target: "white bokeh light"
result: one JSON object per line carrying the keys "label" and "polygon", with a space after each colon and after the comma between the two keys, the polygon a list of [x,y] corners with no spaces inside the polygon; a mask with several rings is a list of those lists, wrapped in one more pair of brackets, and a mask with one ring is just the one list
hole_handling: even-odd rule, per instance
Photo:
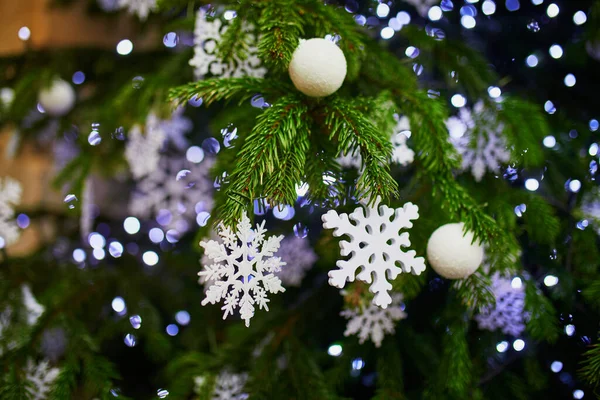
{"label": "white bokeh light", "polygon": [[579,389],[573,391],[573,398],[577,400],[583,399],[584,397],[584,391]]}
{"label": "white bokeh light", "polygon": [[557,4],[553,3],[547,7],[547,8],[546,12],[549,18],[554,18],[559,15],[560,10]]}
{"label": "white bokeh light", "polygon": [[28,27],[24,26],[19,29],[18,34],[19,39],[25,41],[29,40],[31,33],[30,29]]}
{"label": "white bokeh light", "polygon": [[556,139],[554,136],[550,135],[548,136],[546,136],[543,140],[543,145],[548,148],[553,148],[556,144]]}
{"label": "white bokeh light", "polygon": [[509,343],[506,341],[501,341],[496,345],[496,349],[499,353],[503,353],[507,351],[509,347]]}
{"label": "white bokeh light", "polygon": [[482,5],[482,12],[486,15],[491,15],[495,13],[496,11],[496,5],[494,1],[490,0],[485,0]]}
{"label": "white bokeh light", "polygon": [[496,99],[500,97],[502,93],[501,89],[499,87],[495,86],[490,86],[488,89],[488,93],[491,98]]}
{"label": "white bokeh light", "polygon": [[438,6],[434,6],[430,8],[428,12],[428,18],[432,21],[438,21],[442,18],[443,14],[442,9]]}
{"label": "white bokeh light", "polygon": [[573,324],[569,324],[564,327],[565,334],[568,336],[572,336],[574,335],[576,330],[574,325]]}
{"label": "white bokeh light", "polygon": [[376,13],[379,18],[383,18],[387,17],[390,11],[390,7],[385,3],[381,3],[377,6],[376,11]]}
{"label": "white bokeh light", "polygon": [[522,351],[525,347],[525,341],[521,339],[516,339],[513,343],[513,348],[518,352]]}
{"label": "white bokeh light", "polygon": [[580,10],[575,13],[573,17],[573,22],[577,25],[581,25],[587,22],[587,16],[585,12]]}
{"label": "white bokeh light", "polygon": [[576,77],[572,74],[567,74],[564,79],[564,83],[567,87],[571,87],[575,86],[576,82]]}
{"label": "white bokeh light", "polygon": [[544,285],[548,287],[552,287],[557,285],[559,281],[558,277],[557,277],[553,275],[546,275],[544,279]]}
{"label": "white bokeh light", "polygon": [[580,191],[582,185],[580,181],[576,179],[570,181],[568,186],[570,191],[574,193],[576,193]]}
{"label": "white bokeh light", "polygon": [[116,49],[117,53],[121,55],[127,55],[131,53],[133,49],[133,43],[129,40],[127,39],[123,39],[117,44]]}
{"label": "white bokeh light", "polygon": [[120,313],[124,311],[126,306],[124,299],[122,297],[118,296],[113,299],[111,304],[112,308],[115,312]]}
{"label": "white bokeh light", "polygon": [[511,282],[511,287],[514,289],[521,289],[523,284],[522,283],[522,279],[519,277],[514,277]]}
{"label": "white bokeh light", "polygon": [[143,253],[142,258],[143,262],[147,265],[149,266],[153,266],[157,264],[159,260],[158,254],[156,252],[152,251],[147,251]]}
{"label": "white bokeh light", "polygon": [[531,68],[536,67],[539,63],[538,57],[532,54],[528,56],[526,60],[526,64]]}
{"label": "white bokeh light", "polygon": [[385,27],[381,30],[380,35],[383,39],[387,40],[393,37],[395,33],[394,29],[388,26],[389,27]]}
{"label": "white bokeh light", "polygon": [[562,48],[561,46],[557,44],[553,44],[549,49],[549,53],[553,59],[558,59],[562,57],[564,53]]}
{"label": "white bokeh light", "polygon": [[337,357],[341,355],[343,350],[341,345],[337,344],[332,344],[334,345],[329,346],[328,350],[328,354],[331,356]]}
{"label": "white bokeh light", "polygon": [[469,29],[473,29],[476,25],[476,21],[474,17],[469,15],[463,15],[461,18],[461,24],[464,28]]}
{"label": "white bokeh light", "polygon": [[132,235],[138,233],[140,229],[140,223],[138,219],[134,217],[127,217],[124,221],[124,229],[127,233]]}
{"label": "white bokeh light", "polygon": [[464,107],[466,104],[466,99],[463,95],[459,94],[454,94],[451,99],[451,103],[454,107],[459,108]]}
{"label": "white bokeh light", "polygon": [[530,191],[537,191],[540,185],[538,180],[534,178],[530,178],[525,181],[525,188]]}
{"label": "white bokeh light", "polygon": [[563,363],[559,361],[553,361],[550,367],[552,372],[557,373],[561,371],[563,367]]}

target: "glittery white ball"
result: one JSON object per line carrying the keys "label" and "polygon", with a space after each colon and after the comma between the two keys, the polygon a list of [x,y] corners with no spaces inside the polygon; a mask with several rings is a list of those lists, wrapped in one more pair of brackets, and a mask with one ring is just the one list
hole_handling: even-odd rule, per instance
{"label": "glittery white ball", "polygon": [[315,38],[307,40],[301,40],[299,45],[294,52],[289,67],[289,73],[292,81],[297,89],[301,92],[310,97],[325,97],[330,95],[337,91],[342,85],[346,75],[347,69],[346,59],[341,49],[332,41],[320,38]]}
{"label": "glittery white ball", "polygon": [[439,275],[448,279],[462,279],[467,277],[474,273],[481,264],[484,256],[484,250],[482,245],[476,242],[472,244],[473,238],[474,237],[472,232],[463,233],[464,223],[451,223],[442,226],[435,230],[428,241],[427,250],[427,257],[429,262],[432,267]]}
{"label": "glittery white ball", "polygon": [[55,79],[49,87],[44,88],[39,92],[38,101],[46,113],[51,116],[58,117],[65,115],[73,108],[75,101],[75,92],[71,85],[65,81],[60,79]]}

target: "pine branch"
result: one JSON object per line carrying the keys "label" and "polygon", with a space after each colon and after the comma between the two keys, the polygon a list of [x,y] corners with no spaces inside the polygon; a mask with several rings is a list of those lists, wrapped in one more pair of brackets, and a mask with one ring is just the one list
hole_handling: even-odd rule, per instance
{"label": "pine branch", "polygon": [[392,146],[387,136],[380,133],[366,115],[357,110],[356,103],[348,103],[338,98],[334,98],[324,107],[325,119],[325,125],[329,131],[329,138],[337,142],[339,153],[347,154],[358,148],[363,161],[363,171],[357,182],[357,189],[359,198],[369,199],[369,205],[374,203],[377,197],[387,199],[398,196],[398,187],[396,182],[389,173],[389,161],[391,157]]}
{"label": "pine branch", "polygon": [[292,55],[304,33],[302,24],[304,21],[296,6],[297,2],[293,0],[267,0],[262,2],[262,12],[258,21],[261,35],[258,50],[259,56],[267,65],[269,69],[281,72],[287,71]]}
{"label": "pine branch", "polygon": [[378,381],[376,393],[372,400],[394,400],[392,399],[402,400],[406,399],[404,392],[403,367],[401,356],[396,345],[386,340],[384,346],[378,354],[377,365],[377,377]]}
{"label": "pine branch", "polygon": [[178,106],[191,99],[202,99],[203,103],[208,106],[217,101],[229,101],[234,99],[238,99],[238,105],[248,100],[256,94],[271,95],[275,97],[292,90],[289,86],[278,81],[249,77],[244,77],[240,78],[214,78],[193,82],[171,89],[168,97],[170,101],[174,101]]}
{"label": "pine branch", "polygon": [[589,348],[584,354],[584,359],[581,363],[581,368],[579,371],[579,376],[591,386],[596,389],[600,384],[600,343],[596,343]]}
{"label": "pine branch", "polygon": [[524,310],[529,314],[530,318],[526,326],[527,333],[535,340],[544,340],[553,343],[558,339],[559,331],[557,324],[557,320],[556,311],[549,299],[545,297],[543,293],[537,288],[534,282],[530,282],[525,285],[525,303]]}
{"label": "pine branch", "polygon": [[495,303],[495,298],[493,292],[491,291],[492,283],[490,277],[485,275],[480,272],[477,272],[465,279],[455,281],[453,287],[456,291],[456,295],[468,309],[480,311],[487,307],[493,306]]}
{"label": "pine branch", "polygon": [[531,240],[540,244],[553,245],[555,242],[560,232],[560,222],[555,213],[554,208],[538,195],[519,192],[521,196],[517,201],[526,204],[527,209],[523,216],[525,223],[525,228]]}

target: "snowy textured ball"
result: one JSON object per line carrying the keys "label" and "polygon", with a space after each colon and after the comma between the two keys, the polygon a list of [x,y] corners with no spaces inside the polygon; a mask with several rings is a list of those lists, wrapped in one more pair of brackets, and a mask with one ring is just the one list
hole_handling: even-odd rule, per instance
{"label": "snowy textured ball", "polygon": [[65,115],[72,109],[75,102],[75,92],[71,85],[65,81],[57,78],[49,87],[44,88],[39,92],[38,101],[45,111],[45,112],[51,116],[58,117]]}
{"label": "snowy textured ball", "polygon": [[428,242],[427,249],[427,258],[433,269],[440,275],[448,279],[462,279],[467,277],[474,273],[481,264],[483,260],[484,254],[483,246],[479,243],[472,244],[473,238],[473,232],[468,232],[463,234],[464,223],[450,223],[442,226],[433,232]]}
{"label": "snowy textured ball", "polygon": [[294,52],[289,67],[289,74],[296,88],[301,92],[310,97],[325,97],[330,95],[337,91],[342,85],[346,75],[347,69],[346,59],[342,51],[336,44],[329,40],[317,38],[306,40],[301,40],[299,45]]}

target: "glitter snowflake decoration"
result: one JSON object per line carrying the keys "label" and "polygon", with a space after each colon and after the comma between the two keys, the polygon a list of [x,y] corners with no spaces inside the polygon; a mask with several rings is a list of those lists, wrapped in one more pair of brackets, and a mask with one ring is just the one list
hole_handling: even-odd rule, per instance
{"label": "glitter snowflake decoration", "polygon": [[383,339],[386,334],[394,334],[396,330],[394,326],[396,322],[407,317],[402,302],[403,296],[397,293],[392,295],[392,304],[384,310],[374,304],[370,304],[366,307],[362,306],[358,308],[344,310],[339,314],[349,320],[344,333],[345,336],[358,335],[359,339],[359,343],[363,344],[369,337],[376,347],[380,347]]}
{"label": "glitter snowflake decoration", "polygon": [[140,20],[145,21],[151,12],[155,12],[158,8],[156,0],[118,0],[118,4],[120,8],[126,8],[129,14],[133,14],[137,15]]}
{"label": "glitter snowflake decoration", "polygon": [[[349,260],[338,260],[336,264],[339,269],[329,271],[329,284],[342,289],[347,281],[352,282],[356,278],[367,283],[372,283],[369,290],[375,294],[373,303],[385,309],[393,301],[388,292],[392,287],[388,280],[394,280],[401,272],[411,272],[418,275],[425,270],[425,262],[423,257],[416,257],[415,250],[403,251],[403,247],[410,246],[409,233],[399,231],[413,227],[411,220],[419,219],[418,207],[411,203],[407,203],[401,208],[394,209],[381,204],[378,197],[373,207],[369,207],[364,203],[350,214],[338,214],[335,210],[331,210],[322,216],[324,229],[334,229],[333,235],[337,237],[347,235],[351,241],[341,240],[340,245],[342,256],[350,256]],[[356,275],[358,268],[363,269]],[[401,264],[401,268],[396,265]]]}
{"label": "glitter snowflake decoration", "polygon": [[131,172],[134,178],[138,179],[156,170],[160,159],[160,152],[166,138],[166,133],[156,115],[151,112],[147,118],[145,126],[145,135],[142,131],[142,128],[138,125],[134,126],[129,133],[129,139],[125,151],[125,156],[129,164]]}
{"label": "glitter snowflake decoration", "polygon": [[[214,187],[213,182],[210,178],[210,169],[214,163],[213,158],[206,158],[199,163],[192,163],[179,156],[170,157],[165,155],[161,159],[156,169],[137,183],[136,189],[130,200],[129,209],[132,214],[145,219],[165,212],[167,216],[165,225],[174,226],[181,220],[188,221],[196,217],[197,213],[211,210],[213,206],[212,192]],[[179,230],[183,229],[178,225]]]}
{"label": "glitter snowflake decoration", "polygon": [[496,273],[492,278],[492,291],[496,300],[495,305],[484,309],[474,317],[477,322],[480,329],[486,329],[492,331],[499,329],[505,334],[515,336],[519,336],[525,329],[526,315],[524,311],[525,293],[522,285],[512,285],[512,280],[500,276]]}
{"label": "glitter snowflake decoration", "polygon": [[253,27],[249,24],[243,21],[242,30],[245,34],[240,45],[246,53],[242,58],[239,54],[234,54],[230,62],[225,62],[218,57],[217,52],[218,45],[222,36],[226,31],[228,27],[227,23],[223,23],[222,20],[216,17],[210,21],[207,17],[210,16],[205,9],[201,8],[197,13],[196,23],[194,33],[194,57],[190,60],[189,64],[195,68],[195,76],[200,79],[209,73],[216,76],[229,77],[235,77],[248,76],[262,78],[266,73],[266,69],[261,66],[261,62],[257,55],[258,50],[256,46],[257,38],[253,31]]}
{"label": "glitter snowflake decoration", "polygon": [[264,221],[253,230],[249,219],[245,213],[238,222],[236,233],[229,227],[220,224],[218,234],[224,243],[213,240],[199,242],[207,256],[214,264],[204,266],[204,270],[197,273],[203,280],[211,282],[202,305],[217,303],[224,299],[224,304],[221,308],[224,312],[223,319],[233,313],[235,309],[239,307],[241,318],[245,320],[246,327],[250,325],[250,320],[254,315],[256,304],[261,309],[268,310],[268,293],[276,293],[285,291],[279,278],[276,274],[285,263],[278,257],[273,256],[278,249],[283,236],[275,236],[265,237]]}
{"label": "glitter snowflake decoration", "polygon": [[511,154],[504,139],[501,135],[503,130],[503,125],[497,122],[494,116],[484,108],[483,102],[478,102],[473,109],[474,115],[464,107],[460,109],[458,117],[450,117],[446,124],[450,134],[450,140],[462,158],[462,171],[470,169],[476,181],[480,182],[487,171],[497,171],[502,163],[510,162]]}
{"label": "glitter snowflake decoration", "polygon": [[299,286],[306,273],[312,266],[317,259],[317,257],[307,240],[293,236],[284,238],[281,242],[279,250],[277,253],[286,264],[276,275],[280,278],[284,286]]}
{"label": "glitter snowflake decoration", "polygon": [[22,194],[22,188],[19,182],[9,177],[5,177],[4,179],[0,178],[0,249],[16,242],[20,235],[19,229],[14,219],[14,206],[20,203]]}
{"label": "glitter snowflake decoration", "polygon": [[42,361],[36,365],[31,359],[28,362],[25,370],[26,378],[32,385],[27,388],[30,395],[28,398],[34,400],[44,400],[48,398],[52,385],[59,375],[59,369],[50,367],[48,361]]}

